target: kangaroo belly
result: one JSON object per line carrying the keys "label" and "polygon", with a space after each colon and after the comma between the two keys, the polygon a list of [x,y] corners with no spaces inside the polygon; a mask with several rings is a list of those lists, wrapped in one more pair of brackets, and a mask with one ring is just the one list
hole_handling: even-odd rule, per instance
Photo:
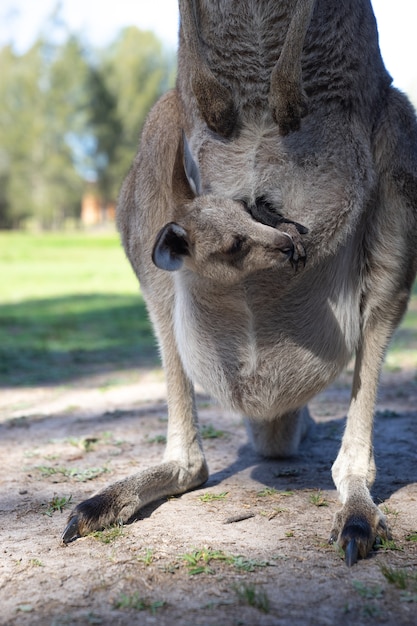
{"label": "kangaroo belly", "polygon": [[302,406],[336,377],[347,363],[357,344],[359,333],[359,293],[353,286],[338,277],[333,285],[328,283],[329,276],[322,273],[307,273],[286,291],[278,288],[274,289],[274,282],[278,282],[272,271],[250,280],[243,286],[224,296],[224,300],[205,298],[204,307],[186,290],[180,288],[177,294],[175,329],[178,348],[186,371],[191,380],[200,385],[225,406],[251,416],[269,418]]}

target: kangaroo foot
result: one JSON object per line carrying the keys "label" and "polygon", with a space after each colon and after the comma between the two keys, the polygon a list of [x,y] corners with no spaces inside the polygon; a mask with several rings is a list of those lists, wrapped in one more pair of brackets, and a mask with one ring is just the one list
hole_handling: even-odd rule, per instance
{"label": "kangaroo foot", "polygon": [[80,503],[74,508],[69,517],[67,525],[62,535],[62,543],[67,544],[96,530],[101,530],[113,524],[126,522],[134,513],[136,507],[130,504],[128,512],[121,509],[117,502],[118,499],[116,489],[113,494],[110,488]]}
{"label": "kangaroo foot", "polygon": [[208,477],[208,470],[204,461],[194,471],[186,470],[177,463],[172,461],[157,466],[126,478],[111,485],[95,495],[77,505],[70,514],[67,525],[62,536],[62,543],[67,544],[96,530],[100,530],[113,524],[122,524],[127,522],[135,516],[142,507],[149,503],[170,495],[180,494],[204,483]]}
{"label": "kangaroo foot", "polygon": [[359,558],[366,558],[378,538],[385,539],[389,539],[390,535],[385,518],[381,512],[373,502],[363,503],[358,508],[358,504],[353,498],[346,502],[342,509],[336,513],[333,527],[330,538],[330,543],[336,543],[342,548],[345,553],[345,561],[348,566],[352,566],[357,562]]}

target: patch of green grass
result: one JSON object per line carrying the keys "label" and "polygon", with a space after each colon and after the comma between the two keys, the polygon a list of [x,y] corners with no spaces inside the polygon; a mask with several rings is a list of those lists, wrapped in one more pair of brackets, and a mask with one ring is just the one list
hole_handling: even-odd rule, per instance
{"label": "patch of green grass", "polygon": [[1,302],[14,302],[51,296],[60,296],[72,293],[137,293],[137,282],[123,251],[118,234],[113,232],[91,234],[82,232],[45,233],[11,232],[0,232],[0,275],[8,276],[8,280],[1,283]]}
{"label": "patch of green grass", "polygon": [[16,607],[16,611],[19,611],[25,613],[29,613],[33,611],[33,606],[29,604],[21,604]]}
{"label": "patch of green grass", "polygon": [[383,598],[384,590],[380,585],[374,584],[367,584],[361,581],[355,580],[352,581],[352,585],[355,590],[361,597],[363,599],[367,601],[361,607],[361,613],[364,618],[375,618],[381,615],[381,608],[378,602]]}
{"label": "patch of green grass", "polygon": [[55,467],[39,465],[34,468],[39,471],[43,477],[61,475],[66,478],[74,479],[80,482],[86,482],[94,479],[100,475],[109,471],[107,467],[85,468],[86,469],[78,468]]}
{"label": "patch of green grass", "polygon": [[394,371],[400,370],[406,368],[417,368],[417,282],[415,282],[407,311],[400,326],[395,333],[389,347],[386,359],[386,363],[385,367],[389,370]]}
{"label": "patch of green grass", "polygon": [[106,371],[110,368],[118,369],[159,362],[155,343],[143,300],[140,295],[138,283],[126,259],[117,234],[88,235],[84,233],[31,235],[23,233],[0,233],[0,274],[8,278],[0,283],[0,385],[15,386],[54,383],[70,380],[83,374]]}
{"label": "patch of green grass", "polygon": [[180,564],[176,561],[173,561],[166,564],[159,565],[159,569],[165,573],[173,574],[180,568]]}
{"label": "patch of green grass", "polygon": [[257,496],[260,497],[267,497],[274,496],[278,494],[278,490],[274,488],[270,487],[265,487],[265,488],[257,492]]}
{"label": "patch of green grass", "polygon": [[322,493],[321,490],[317,490],[317,492],[312,493],[310,496],[310,501],[314,506],[321,507],[327,507],[328,503]]}
{"label": "patch of green grass", "polygon": [[166,435],[160,435],[162,434],[151,437],[146,437],[146,443],[153,444],[153,443],[162,444],[166,444],[167,439]]}
{"label": "patch of green grass", "polygon": [[[384,366],[389,371],[400,371],[405,368],[417,368],[417,312],[413,311],[409,309],[401,325],[394,335],[389,347]],[[415,294],[412,299],[416,300]]]}
{"label": "patch of green grass", "polygon": [[404,551],[404,548],[398,545],[394,540],[390,539],[379,538],[378,540],[377,547],[378,550],[389,551]]}
{"label": "patch of green grass", "polygon": [[400,595],[400,600],[401,602],[412,603],[417,603],[417,594],[408,592],[409,591],[402,591]]}
{"label": "patch of green grass", "polygon": [[382,610],[380,606],[376,604],[369,604],[369,603],[364,605],[361,609],[361,613],[365,619],[368,618],[372,618],[374,619],[380,617],[382,614]]}
{"label": "patch of green grass", "polygon": [[252,572],[259,568],[262,568],[271,566],[271,563],[267,561],[261,561],[254,559],[250,559],[241,555],[236,556],[229,556],[228,562],[234,567],[239,570],[248,572]]}
{"label": "patch of green grass", "polygon": [[270,510],[262,510],[258,513],[264,517],[266,517],[270,520],[277,516],[278,515],[285,512],[289,512],[287,511],[289,510],[283,507],[274,507]]}
{"label": "patch of green grass", "polygon": [[72,497],[71,495],[69,496],[64,496],[60,497],[55,495],[48,503],[47,508],[43,513],[48,516],[52,517],[53,513],[58,511],[62,514],[63,509],[71,503]]}
{"label": "patch of green grass", "polygon": [[384,514],[387,515],[392,515],[396,520],[399,514],[399,511],[395,509],[389,508],[391,507],[387,505],[383,505],[381,508]]}
{"label": "patch of green grass", "polygon": [[270,607],[270,603],[269,598],[267,594],[263,589],[259,588],[252,584],[241,583],[243,584],[235,586],[235,591],[240,602],[244,603],[257,609],[265,613],[269,613]]}
{"label": "patch of green grass", "polygon": [[191,552],[183,554],[181,557],[188,569],[189,575],[196,575],[205,573],[210,574],[215,573],[209,564],[214,560],[227,561],[228,559],[227,555],[221,551],[216,550],[212,550],[209,548],[204,548],[202,549],[196,549]]}
{"label": "patch of green grass", "polygon": [[72,437],[68,438],[68,442],[75,447],[79,448],[85,452],[89,452],[94,450],[94,445],[98,443],[99,439],[94,437],[81,438]]}
{"label": "patch of green grass", "polygon": [[43,567],[43,564],[39,559],[35,558],[34,558],[29,560],[29,565],[33,567]]}
{"label": "patch of green grass", "polygon": [[384,576],[389,583],[400,589],[406,589],[408,585],[409,576],[409,572],[399,569],[392,568],[384,565],[381,567],[381,571]]}
{"label": "patch of green grass", "polygon": [[139,555],[136,557],[137,561],[141,562],[147,566],[151,565],[154,559],[153,550],[151,549],[147,549],[144,555]]}
{"label": "patch of green grass", "polygon": [[208,492],[204,494],[197,497],[200,501],[205,503],[220,500],[225,500],[228,494],[228,492],[222,492],[218,494],[210,493]]}
{"label": "patch of green grass", "polygon": [[400,568],[394,568],[387,565],[381,565],[380,568],[383,575],[389,583],[393,585],[397,588],[403,590],[411,589],[413,592],[417,591],[417,573],[412,571]]}
{"label": "patch of green grass", "polygon": [[224,437],[225,433],[224,431],[216,429],[213,425],[203,425],[201,428],[201,437],[204,439],[212,439]]}
{"label": "patch of green grass", "polygon": [[362,598],[371,599],[380,599],[383,597],[384,591],[382,587],[378,585],[372,584],[367,585],[361,581],[355,580],[352,583],[352,585],[355,590]]}
{"label": "patch of green grass", "polygon": [[155,615],[156,611],[161,608],[165,606],[165,601],[151,601],[147,599],[142,597],[137,591],[132,594],[121,594],[113,603],[114,609],[143,611],[146,610],[150,611],[152,615]]}
{"label": "patch of green grass", "polygon": [[280,490],[280,491],[272,487],[265,487],[265,488],[257,492],[257,496],[260,497],[271,497],[280,496],[289,497],[294,495],[294,491],[284,490]]}
{"label": "patch of green grass", "polygon": [[90,535],[102,543],[107,544],[111,543],[119,537],[123,536],[124,532],[122,526],[117,525],[100,531],[95,531]]}
{"label": "patch of green grass", "polygon": [[214,561],[221,562],[240,571],[252,572],[259,568],[271,566],[270,562],[253,559],[248,558],[242,555],[235,555],[227,554],[220,550],[213,550],[209,548],[195,549],[188,553],[182,555],[181,558],[185,563],[190,575],[204,574],[214,574],[214,569],[209,565]]}
{"label": "patch of green grass", "polygon": [[417,540],[417,532],[414,532],[407,535],[406,538],[407,541],[411,541],[416,542]]}

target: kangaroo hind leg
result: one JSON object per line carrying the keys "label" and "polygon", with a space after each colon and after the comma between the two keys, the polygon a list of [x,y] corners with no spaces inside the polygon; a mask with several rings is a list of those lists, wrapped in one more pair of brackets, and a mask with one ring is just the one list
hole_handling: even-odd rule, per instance
{"label": "kangaroo hind leg", "polygon": [[363,275],[364,287],[361,316],[362,322],[361,341],[357,351],[351,401],[341,448],[332,469],[332,474],[343,505],[335,518],[330,541],[337,541],[345,551],[347,564],[351,565],[368,554],[377,536],[388,537],[389,533],[384,517],[372,500],[369,490],[375,478],[375,466],[372,442],[373,417],[379,376],[387,345],[406,308],[417,268],[417,128],[414,113],[403,95],[392,88],[374,136],[374,152],[379,181],[379,195],[375,209],[364,227],[362,250],[366,258],[366,270]]}

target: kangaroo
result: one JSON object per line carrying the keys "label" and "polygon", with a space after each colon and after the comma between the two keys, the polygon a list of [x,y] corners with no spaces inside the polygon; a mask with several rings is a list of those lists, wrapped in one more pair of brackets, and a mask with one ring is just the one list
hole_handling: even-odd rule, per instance
{"label": "kangaroo", "polygon": [[[383,515],[369,493],[376,473],[372,447],[372,425],[379,375],[386,347],[406,308],[417,267],[417,125],[414,112],[406,97],[393,88],[380,56],[376,26],[369,0],[316,0],[310,11],[300,49],[301,87],[308,100],[308,111],[284,134],[274,111],[274,80],[297,7],[307,6],[297,0],[244,0],[240,2],[197,0],[182,5],[177,87],[154,106],[143,129],[139,151],[122,188],[118,209],[118,223],[126,253],[139,279],[161,349],[167,381],[169,423],[164,462],[108,487],[75,507],[63,536],[65,542],[119,520],[127,521],[147,502],[199,486],[207,479],[208,471],[198,432],[193,386],[198,381],[225,404],[246,416],[254,447],[265,456],[293,455],[309,424],[307,402],[335,378],[355,353],[355,369],[345,434],[331,472],[342,503],[329,537],[343,548],[348,566],[367,556],[377,536],[387,537],[389,532]],[[278,262],[260,269],[238,276],[238,263],[245,267],[242,237],[247,237],[248,213],[271,228],[262,231],[267,243],[273,225],[280,242]],[[226,132],[214,122],[222,109],[200,97],[193,76],[204,76],[208,70],[231,97],[237,117],[224,115]],[[205,256],[206,274],[197,266],[193,238],[199,230],[210,235],[214,257]],[[222,285],[219,267],[210,271],[219,262],[218,233],[227,235],[224,253],[229,276]],[[186,46],[190,26],[197,30],[200,56]],[[230,239],[229,211],[245,219]],[[189,139],[181,168],[178,164],[183,130]],[[307,254],[307,264],[295,272],[290,261]]]}

